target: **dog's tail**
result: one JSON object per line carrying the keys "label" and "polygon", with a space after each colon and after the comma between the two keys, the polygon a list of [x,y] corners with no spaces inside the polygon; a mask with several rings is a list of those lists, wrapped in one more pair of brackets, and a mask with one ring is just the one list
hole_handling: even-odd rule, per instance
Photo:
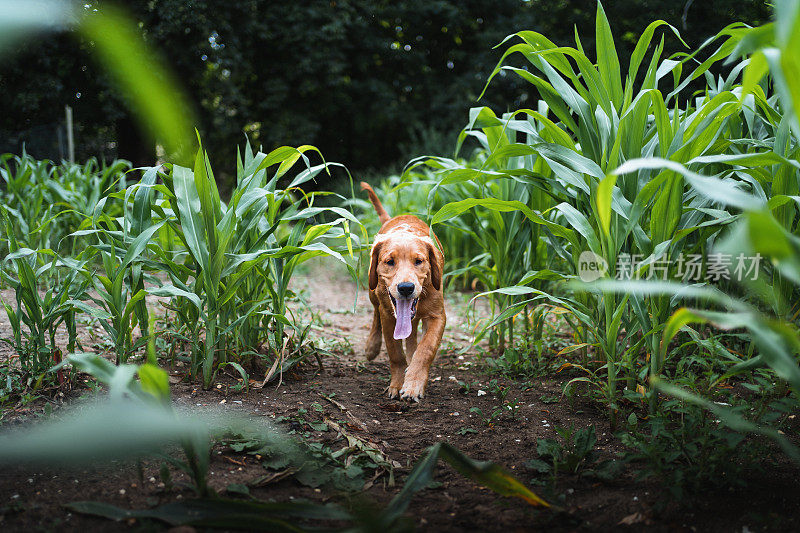
{"label": "dog's tail", "polygon": [[368,195],[370,200],[374,207],[379,217],[381,224],[383,224],[389,220],[390,216],[384,208],[371,186],[367,183],[362,181],[360,185],[362,189],[366,191]]}

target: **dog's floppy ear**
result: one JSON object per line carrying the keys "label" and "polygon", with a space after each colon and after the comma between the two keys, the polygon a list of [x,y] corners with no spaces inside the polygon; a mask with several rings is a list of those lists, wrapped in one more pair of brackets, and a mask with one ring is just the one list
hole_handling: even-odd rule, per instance
{"label": "dog's floppy ear", "polygon": [[439,290],[441,289],[441,284],[443,268],[442,261],[440,254],[437,254],[433,244],[427,243],[428,251],[428,256],[431,273],[431,281],[434,289]]}
{"label": "dog's floppy ear", "polygon": [[375,290],[377,286],[378,282],[377,268],[380,251],[382,245],[382,241],[381,243],[375,243],[372,249],[371,256],[369,271],[369,290]]}

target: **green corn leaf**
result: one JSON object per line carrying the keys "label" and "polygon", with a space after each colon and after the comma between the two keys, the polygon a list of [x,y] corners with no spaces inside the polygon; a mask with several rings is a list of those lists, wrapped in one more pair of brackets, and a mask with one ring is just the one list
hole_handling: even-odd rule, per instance
{"label": "green corn leaf", "polygon": [[91,306],[83,301],[75,300],[71,299],[66,301],[66,303],[100,320],[110,320],[113,316],[103,309]]}
{"label": "green corn leaf", "polygon": [[767,51],[766,56],[770,64],[771,71],[776,78],[777,83],[787,114],[793,115],[792,126],[796,135],[800,135],[800,122],[797,117],[800,112],[800,0],[780,0],[775,3],[775,38],[780,50],[779,58],[773,53]]}
{"label": "green corn leaf", "polygon": [[201,204],[192,171],[187,168],[175,165],[172,174],[181,226],[186,243],[195,260],[201,267],[203,271],[208,271],[210,267],[208,246],[207,246],[205,225],[201,213]]}
{"label": "green corn leaf", "polygon": [[232,361],[222,362],[218,367],[218,371],[225,367],[225,366],[229,366],[236,370],[242,378],[242,383],[246,389],[248,385],[249,376],[247,372],[239,363]]}
{"label": "green corn leaf", "polygon": [[742,91],[741,96],[743,101],[746,96],[754,92],[756,86],[769,71],[769,66],[766,57],[763,52],[756,52],[749,60],[744,72],[742,82]]}
{"label": "green corn leaf", "polygon": [[658,193],[652,210],[651,223],[651,235],[654,243],[661,243],[669,239],[677,227],[681,217],[683,209],[683,180],[681,176],[677,175],[672,175],[667,178],[662,189]]}
{"label": "green corn leaf", "polygon": [[[600,242],[594,229],[584,214],[568,203],[565,202],[555,206],[555,209],[561,213],[569,225],[585,239],[589,249],[596,254],[602,255],[602,249]],[[574,250],[577,253],[584,250]]]}
{"label": "green corn leaf", "polygon": [[675,300],[690,298],[706,299],[728,309],[739,311],[747,311],[751,309],[743,302],[732,298],[714,287],[697,285],[686,285],[671,281],[647,280],[620,280],[602,279],[590,283],[574,280],[568,285],[575,290],[588,290],[643,296],[666,295],[670,296]]}
{"label": "green corn leaf", "polygon": [[621,109],[623,93],[621,82],[620,66],[610,26],[601,3],[599,1],[597,5],[596,22],[596,46],[598,67],[603,84],[610,92],[615,109]]}
{"label": "green corn leaf", "polygon": [[639,38],[631,56],[628,77],[632,84],[635,80],[640,66],[646,52],[650,45],[653,36],[656,29],[662,26],[668,26],[679,40],[685,45],[685,42],[681,39],[679,31],[675,28],[662,20],[656,20],[648,25],[648,26]]}
{"label": "green corn leaf", "polygon": [[616,181],[616,175],[609,175],[600,182],[597,189],[596,201],[598,216],[602,230],[606,237],[610,237],[611,209],[612,194]]}
{"label": "green corn leaf", "polygon": [[656,367],[661,368],[661,367],[666,358],[666,353],[669,344],[677,333],[685,326],[692,323],[704,323],[708,321],[705,318],[698,314],[687,308],[681,308],[674,313],[666,323],[662,336],[659,355],[661,363]]}
{"label": "green corn leaf", "polygon": [[139,302],[144,300],[147,294],[147,290],[141,289],[134,293],[128,302],[124,307],[124,312],[121,318],[123,324],[127,326],[129,323],[130,317]]}
{"label": "green corn leaf", "polygon": [[199,214],[203,221],[206,232],[205,236],[209,252],[213,254],[216,250],[218,236],[215,228],[222,218],[221,203],[219,195],[207,155],[201,145],[197,152],[194,165],[193,182],[200,205],[200,210]]}
{"label": "green corn leaf", "polygon": [[153,225],[152,225],[139,234],[130,244],[120,266],[120,270],[125,268],[138,258],[151,241],[153,236],[167,221],[162,221]]}
{"label": "green corn leaf", "polygon": [[313,179],[323,170],[330,175],[330,168],[334,167],[346,169],[343,165],[336,163],[324,163],[306,169],[297,174],[297,175],[287,187],[288,190],[299,186]]}
{"label": "green corn leaf", "polygon": [[199,432],[207,433],[207,425],[187,416],[178,416],[160,407],[116,399],[108,399],[105,404],[73,410],[60,416],[59,420],[27,431],[5,432],[0,437],[0,462],[6,464],[39,463],[63,466],[65,461],[75,464],[95,464],[99,461],[115,459],[120,457],[131,458],[139,457],[162,449],[163,444],[194,436]]}
{"label": "green corn leaf", "polygon": [[[493,76],[501,71],[513,72],[533,85],[538,91],[556,117],[567,126],[570,131],[579,131],[577,124],[571,115],[571,111],[569,106],[562,97],[559,91],[546,81],[525,69],[518,68],[507,66],[500,68],[499,66],[489,79],[487,83],[487,87]],[[578,101],[572,101],[573,104],[578,105]]]}
{"label": "green corn leaf", "polygon": [[188,299],[199,311],[202,307],[202,303],[199,296],[196,294],[174,286],[174,285],[167,284],[159,287],[156,287],[149,289],[148,293],[154,296],[181,297]]}
{"label": "green corn leaf", "polygon": [[151,203],[153,194],[153,190],[157,177],[158,167],[151,167],[145,171],[140,181],[136,186],[133,204],[131,231],[134,236],[138,236],[142,231],[151,225]]}
{"label": "green corn leaf", "polygon": [[749,238],[755,251],[778,261],[796,260],[796,246],[791,243],[789,235],[783,227],[779,225],[771,213],[764,211],[754,211],[747,214],[747,225]]}
{"label": "green corn leaf", "polygon": [[708,198],[715,201],[743,209],[756,209],[765,203],[759,198],[747,193],[728,182],[717,178],[708,177],[689,170],[682,164],[660,158],[653,157],[629,160],[612,172],[611,174],[620,175],[645,169],[668,169],[680,174],[699,192]]}
{"label": "green corn leaf", "polygon": [[154,364],[146,363],[138,367],[138,373],[142,389],[146,393],[151,395],[161,402],[169,402],[170,396],[169,378],[166,372]]}

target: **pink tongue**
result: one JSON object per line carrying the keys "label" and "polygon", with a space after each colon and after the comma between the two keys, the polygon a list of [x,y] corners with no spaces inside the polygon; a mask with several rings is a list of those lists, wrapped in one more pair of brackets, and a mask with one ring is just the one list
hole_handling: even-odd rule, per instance
{"label": "pink tongue", "polygon": [[412,327],[411,324],[411,313],[412,299],[396,299],[396,325],[394,333],[394,339],[404,339],[410,336]]}

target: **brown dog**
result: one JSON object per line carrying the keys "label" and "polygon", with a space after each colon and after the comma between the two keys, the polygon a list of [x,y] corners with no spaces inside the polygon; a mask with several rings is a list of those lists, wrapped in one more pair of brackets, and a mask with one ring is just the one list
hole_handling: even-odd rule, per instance
{"label": "brown dog", "polygon": [[[390,398],[399,396],[417,401],[423,397],[429,374],[429,370],[440,345],[446,321],[442,285],[444,257],[437,239],[434,245],[429,227],[415,216],[405,215],[390,218],[368,183],[362,182],[361,186],[367,193],[379,216],[382,226],[373,243],[369,272],[369,297],[374,307],[373,323],[366,345],[367,360],[373,360],[380,352],[382,336],[385,341],[390,362],[391,381],[387,390]],[[421,343],[417,344],[417,329],[421,319],[425,330]],[[405,355],[401,339],[407,340]]]}

